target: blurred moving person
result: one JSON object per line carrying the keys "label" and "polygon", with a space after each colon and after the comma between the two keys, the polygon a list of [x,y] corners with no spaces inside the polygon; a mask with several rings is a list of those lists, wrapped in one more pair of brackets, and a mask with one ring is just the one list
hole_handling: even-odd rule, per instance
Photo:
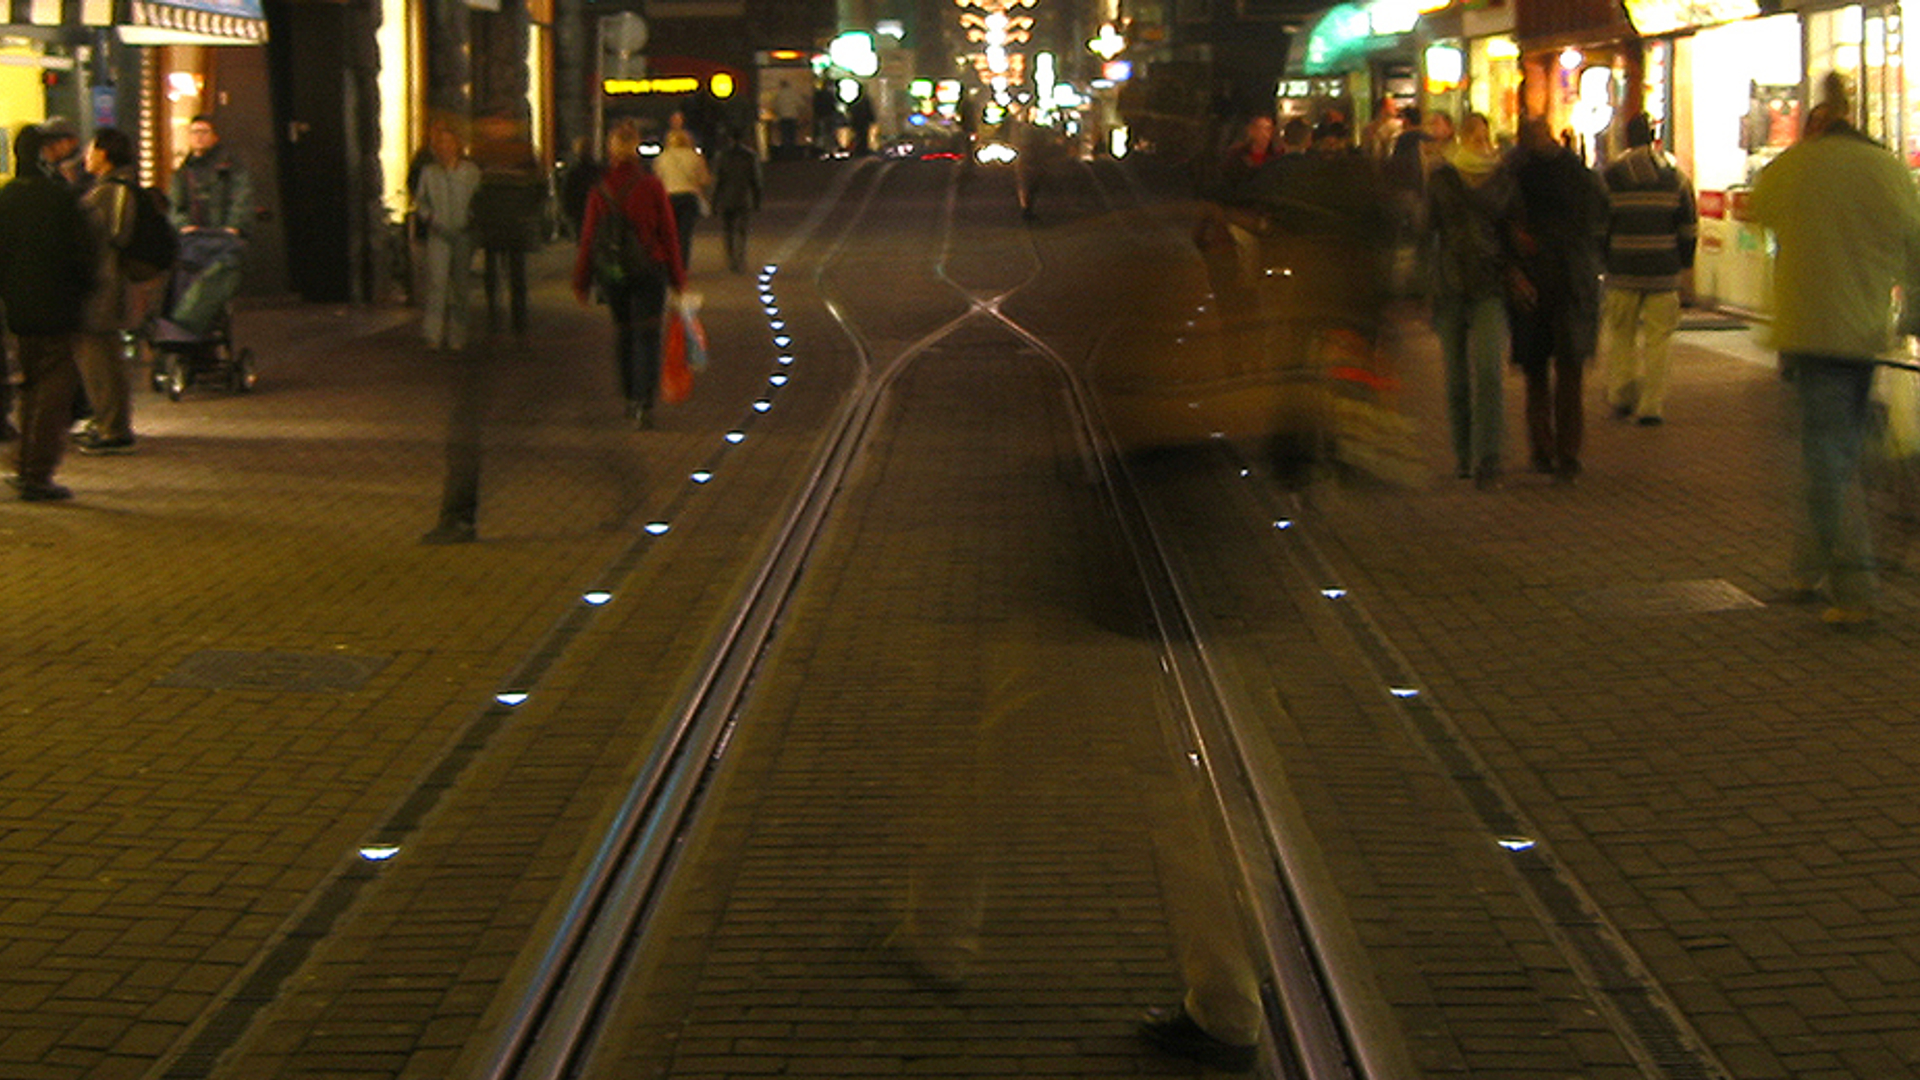
{"label": "blurred moving person", "polygon": [[1432,320],[1442,348],[1449,421],[1457,475],[1487,487],[1497,484],[1501,474],[1504,427],[1503,364],[1508,342],[1508,296],[1519,274],[1513,240],[1519,213],[1518,193],[1512,176],[1502,169],[1486,116],[1474,112],[1462,123],[1454,149],[1435,167],[1428,184],[1424,217],[1428,231],[1432,272]]}
{"label": "blurred moving person", "polygon": [[428,137],[433,159],[420,171],[416,197],[416,219],[425,235],[425,277],[422,331],[429,350],[448,349],[458,351],[466,346],[470,313],[469,294],[475,236],[472,204],[483,183],[481,167],[465,156],[459,135],[447,124],[438,124]]}
{"label": "blurred moving person", "polygon": [[722,131],[721,147],[716,155],[713,168],[713,207],[721,221],[729,270],[735,273],[745,272],[750,215],[760,208],[763,194],[762,175],[759,159],[752,149],[744,144],[736,132],[729,128]]}
{"label": "blurred moving person", "polygon": [[1641,112],[1628,119],[1625,132],[1628,151],[1603,172],[1609,206],[1603,322],[1607,401],[1616,416],[1650,427],[1662,423],[1670,373],[1670,343],[1680,312],[1679,276],[1693,265],[1697,239],[1697,214],[1690,180],[1656,144],[1648,116]]}
{"label": "blurred moving person", "polygon": [[582,135],[575,140],[571,155],[564,165],[561,186],[561,213],[567,235],[577,240],[582,226],[587,198],[603,171],[603,166],[596,157],[591,136]]}
{"label": "blurred moving person", "polygon": [[705,207],[707,194],[713,183],[713,178],[706,161],[697,149],[692,135],[686,129],[669,129],[664,147],[653,163],[653,173],[667,192],[677,231],[681,265],[689,268],[693,234]]}
{"label": "blurred moving person", "polygon": [[1602,252],[1608,220],[1606,191],[1598,176],[1554,136],[1544,117],[1528,117],[1521,122],[1518,148],[1510,160],[1521,209],[1518,250],[1522,280],[1511,312],[1513,360],[1525,376],[1528,431],[1532,468],[1569,484],[1580,472],[1584,430],[1583,371],[1596,350]]}
{"label": "blurred moving person", "polygon": [[[623,122],[612,129],[607,138],[607,171],[589,197],[572,278],[575,297],[583,307],[589,303],[589,288],[597,288],[615,319],[614,361],[630,417],[640,429],[651,428],[660,370],[664,310],[669,290],[682,291],[687,282],[673,210],[662,182],[645,168],[638,157],[639,133],[633,122]],[[628,229],[637,245],[636,262],[612,276],[596,265],[596,240],[602,229]]]}
{"label": "blurred moving person", "polygon": [[541,244],[543,207],[546,199],[546,182],[523,124],[501,111],[480,118],[473,156],[481,172],[481,183],[472,200],[472,221],[484,253],[484,282],[489,329],[498,329],[501,288],[505,288],[512,331],[524,335],[528,329],[527,253]]}
{"label": "blurred moving person", "polygon": [[[1247,120],[1242,137],[1224,151],[1212,175],[1202,179],[1202,214],[1194,233],[1195,245],[1201,249],[1214,293],[1226,313],[1239,315],[1254,306],[1253,287],[1260,274],[1260,234],[1265,228],[1256,182],[1264,170],[1281,156],[1282,148],[1275,143],[1273,118],[1258,114]],[[1029,210],[1023,193],[1023,212]]]}
{"label": "blurred moving person", "polygon": [[[1774,343],[1798,395],[1806,486],[1807,524],[1794,545],[1795,589],[1812,598],[1823,589],[1831,602],[1821,618],[1839,628],[1871,621],[1876,582],[1870,542],[1862,516],[1852,506],[1867,427],[1874,362],[1895,344],[1895,330],[1908,335],[1920,330],[1920,201],[1904,163],[1845,120],[1850,113],[1843,84],[1830,76],[1805,138],[1779,155],[1758,177],[1750,204],[1754,219],[1771,230],[1776,238]],[[1889,299],[1897,285],[1904,289],[1906,311],[1896,328]]]}

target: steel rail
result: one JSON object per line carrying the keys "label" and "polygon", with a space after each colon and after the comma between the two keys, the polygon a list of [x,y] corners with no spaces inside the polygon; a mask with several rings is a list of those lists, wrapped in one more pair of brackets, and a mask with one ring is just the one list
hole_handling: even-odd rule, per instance
{"label": "steel rail", "polygon": [[[570,1075],[591,1048],[594,1025],[617,980],[625,954],[666,879],[676,843],[697,808],[697,798],[805,566],[845,480],[857,462],[887,386],[917,357],[973,317],[965,312],[911,344],[875,378],[870,347],[840,304],[829,297],[825,305],[859,355],[860,377],[829,425],[829,434],[782,520],[768,551],[700,665],[692,686],[679,702],[626,794],[526,992],[486,1054],[483,1080],[557,1080]],[[894,166],[885,164],[822,261],[816,280],[832,264]]]}
{"label": "steel rail", "polygon": [[1048,359],[1067,387],[1067,399],[1092,447],[1092,466],[1112,519],[1121,534],[1145,592],[1170,695],[1196,747],[1234,851],[1240,853],[1242,878],[1252,902],[1265,968],[1278,999],[1278,1015],[1268,1012],[1270,1040],[1278,1060],[1268,1064],[1311,1080],[1346,1080],[1356,1075],[1355,1057],[1316,963],[1301,961],[1314,955],[1310,936],[1282,875],[1280,890],[1262,887],[1271,880],[1246,858],[1254,851],[1285,865],[1272,846],[1272,833],[1252,833],[1233,824],[1242,816],[1233,809],[1248,781],[1235,734],[1241,721],[1227,705],[1200,625],[1192,616],[1192,605],[1171,566],[1170,557],[1130,475],[1125,470],[1080,374],[1056,350],[1000,311],[998,303],[980,307]]}
{"label": "steel rail", "polygon": [[[847,454],[858,394],[831,423],[829,438],[781,520],[769,551],[699,666],[693,685],[675,706],[624,797],[513,1012],[488,1044],[478,1076],[485,1080],[561,1077],[579,1053],[592,1018],[618,965],[620,946],[654,889],[696,790],[697,763],[712,754],[747,684],[747,670],[760,653],[804,558],[803,543],[825,514],[822,494]],[[812,237],[862,170],[848,170],[781,250],[782,258]],[[882,169],[851,217],[855,222],[863,215],[886,172]],[[837,238],[835,248],[843,245],[851,224]]]}
{"label": "steel rail", "polygon": [[[1250,801],[1259,836],[1247,836],[1235,844],[1250,882],[1264,869],[1245,864],[1251,851],[1269,851],[1284,895],[1272,898],[1286,905],[1264,913],[1261,920],[1275,972],[1285,970],[1284,959],[1292,948],[1285,923],[1294,925],[1329,1006],[1328,1016],[1312,1026],[1323,1029],[1326,1020],[1336,1021],[1352,1070],[1360,1076],[1382,1080],[1413,1075],[1416,1068],[1402,1032],[1378,990],[1335,885],[1324,877],[1284,779],[1257,766],[1255,721],[1242,715],[1223,697],[1217,700],[1221,721],[1210,744],[1206,730],[1196,728],[1196,736],[1207,748],[1202,763],[1225,808],[1239,789]],[[1192,602],[1178,573],[1169,580],[1174,608],[1192,632],[1196,684],[1217,688],[1231,684],[1221,673],[1216,650],[1211,647],[1202,608]],[[1141,505],[1145,541],[1164,558],[1171,559],[1151,508]],[[1312,1009],[1316,991],[1311,985],[1275,986],[1283,1003],[1289,995]],[[1133,170],[1123,167],[1119,171],[1139,206],[1148,201]],[[1256,906],[1268,898],[1250,888]]]}
{"label": "steel rail", "polygon": [[[861,373],[761,564],[625,798],[528,992],[489,1052],[484,1080],[559,1080],[572,1074],[591,1052],[594,1033],[630,948],[667,880],[677,841],[692,820],[703,787],[846,479],[859,462],[887,391],[925,351],[977,318],[995,321],[1045,357],[1062,381],[1081,447],[1148,595],[1164,672],[1185,723],[1201,748],[1209,784],[1230,824],[1247,783],[1231,732],[1238,721],[1229,709],[1177,575],[1080,375],[1056,349],[1006,314],[1001,305],[1040,275],[1044,265],[1030,235],[1026,241],[1035,267],[1019,284],[986,295],[968,290],[949,275],[959,170],[949,178],[937,275],[966,298],[969,309],[914,341],[875,373],[871,347],[844,308],[823,290],[824,304],[860,356]],[[1242,874],[1265,895],[1258,905],[1259,937],[1280,1008],[1269,1012],[1276,1054],[1267,1061],[1268,1073],[1314,1080],[1342,1080],[1356,1075],[1354,1054],[1313,955],[1313,938],[1287,893],[1243,861]],[[817,280],[837,256],[891,169],[887,166],[871,187],[815,274]],[[1235,850],[1263,852],[1259,863],[1277,862],[1270,836],[1230,827]]]}
{"label": "steel rail", "polygon": [[[1327,954],[1351,955],[1351,949],[1327,949],[1327,934],[1316,934],[1299,899],[1301,875],[1286,849],[1286,832],[1270,809],[1275,800],[1247,763],[1242,732],[1247,721],[1231,707],[1202,622],[1134,480],[1079,369],[1050,344],[1006,314],[1002,306],[1019,288],[988,295],[972,294],[947,274],[944,259],[937,272],[968,299],[975,312],[995,321],[1045,358],[1061,381],[1076,424],[1076,438],[1146,594],[1161,659],[1160,669],[1192,742],[1239,862],[1277,1008],[1267,1010],[1273,1055],[1266,1068],[1308,1080],[1348,1080],[1361,1074],[1362,1057],[1341,1011],[1346,1004],[1368,1019],[1360,1030],[1374,1039],[1374,1077],[1408,1076],[1409,1058],[1390,1049],[1401,1045],[1397,1034],[1379,1030],[1382,1020],[1369,995],[1348,994],[1344,1001],[1329,987]],[[1334,917],[1325,902],[1314,905],[1321,919]],[[1030,231],[1025,233],[1031,254],[1041,261]],[[1114,204],[1103,184],[1099,186],[1103,204]],[[1257,829],[1236,824],[1257,817]],[[1136,187],[1133,206],[1146,202]]]}

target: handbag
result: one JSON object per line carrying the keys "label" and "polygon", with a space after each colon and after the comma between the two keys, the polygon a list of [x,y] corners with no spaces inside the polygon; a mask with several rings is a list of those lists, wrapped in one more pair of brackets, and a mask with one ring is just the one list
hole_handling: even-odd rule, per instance
{"label": "handbag", "polygon": [[677,320],[684,324],[683,330],[688,368],[695,372],[701,372],[706,369],[709,357],[708,341],[699,317],[699,312],[702,302],[700,294],[693,292],[686,292],[681,294],[676,304]]}

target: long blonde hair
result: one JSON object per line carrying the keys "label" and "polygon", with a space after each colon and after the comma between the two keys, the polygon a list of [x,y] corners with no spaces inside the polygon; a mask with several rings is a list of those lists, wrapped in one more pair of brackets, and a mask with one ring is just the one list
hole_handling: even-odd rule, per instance
{"label": "long blonde hair", "polygon": [[632,120],[622,120],[610,127],[606,139],[608,163],[613,163],[625,157],[637,156],[640,139],[638,126]]}

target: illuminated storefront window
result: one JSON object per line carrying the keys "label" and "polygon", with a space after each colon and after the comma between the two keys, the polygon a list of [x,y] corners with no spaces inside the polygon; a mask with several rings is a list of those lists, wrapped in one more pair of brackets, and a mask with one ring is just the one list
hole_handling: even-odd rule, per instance
{"label": "illuminated storefront window", "polygon": [[1472,110],[1486,115],[1497,137],[1510,138],[1517,130],[1520,112],[1522,73],[1519,48],[1511,36],[1499,35],[1469,42],[1469,102]]}
{"label": "illuminated storefront window", "polygon": [[1692,60],[1691,80],[1694,183],[1697,189],[1713,190],[1749,184],[1758,171],[1798,136],[1802,118],[1800,91],[1802,72],[1799,19],[1791,13],[1704,29],[1689,38]]}
{"label": "illuminated storefront window", "polygon": [[1870,8],[1855,5],[1805,14],[1807,57],[1806,71],[1809,102],[1818,101],[1823,82],[1831,72],[1839,74],[1855,107],[1852,119],[1870,136],[1890,145],[1903,145],[1904,114],[1900,66],[1901,48],[1901,19],[1896,9]]}

